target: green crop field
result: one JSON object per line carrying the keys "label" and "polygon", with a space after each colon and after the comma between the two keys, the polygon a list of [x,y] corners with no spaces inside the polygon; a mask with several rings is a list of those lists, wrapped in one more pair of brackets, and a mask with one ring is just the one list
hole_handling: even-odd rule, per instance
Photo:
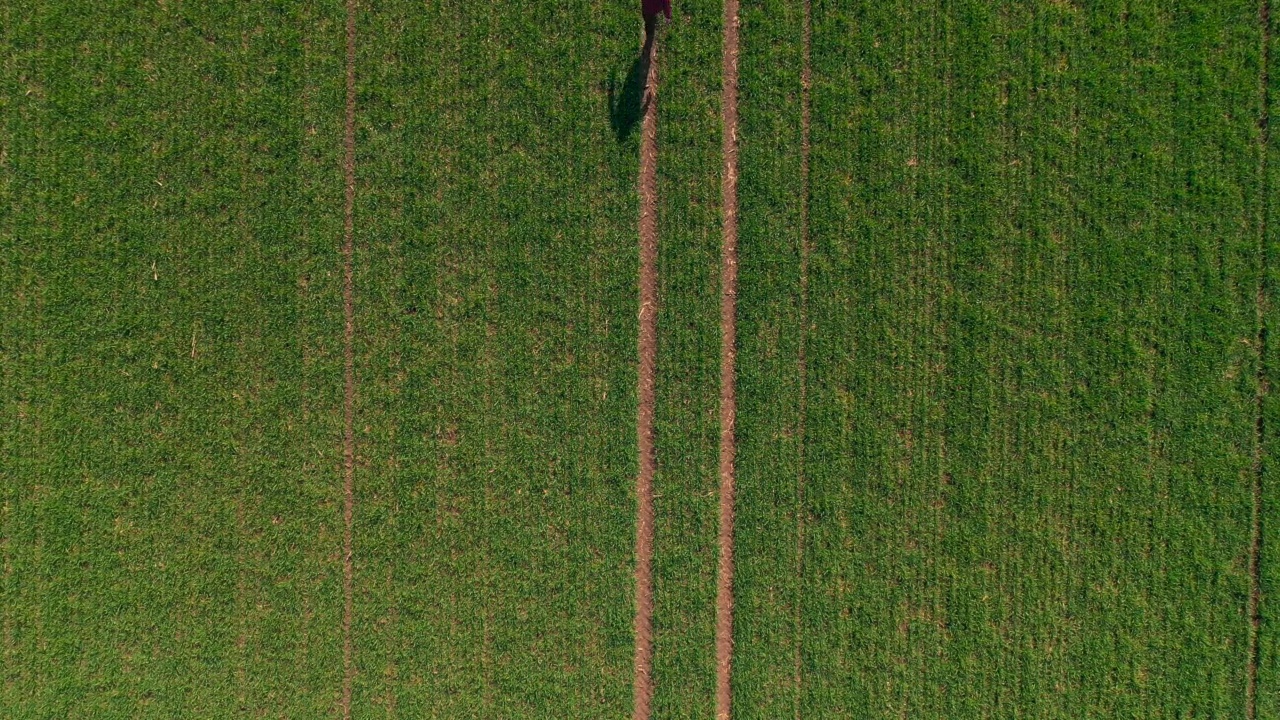
{"label": "green crop field", "polygon": [[341,313],[335,233],[341,232],[341,175],[333,172],[341,129],[341,20],[325,8],[293,5],[145,7],[130,3],[41,3],[26,9],[7,3],[3,21],[3,120],[2,309],[3,421],[0,425],[3,565],[0,717],[245,717],[263,707],[290,717],[323,716],[333,708],[341,672],[341,564],[332,540],[341,538],[341,484],[333,484],[341,401]]}
{"label": "green crop field", "polygon": [[[813,9],[812,232],[807,299],[798,293],[799,108],[795,65],[802,26],[795,7],[765,2],[746,18],[747,60],[755,27],[760,51],[744,75],[743,298],[740,562],[736,696],[742,717],[996,717],[1244,717],[1250,642],[1247,608],[1256,414],[1260,183],[1258,153],[1260,21],[1257,3],[816,3]],[[1274,668],[1268,665],[1259,680],[1260,717],[1277,713]],[[802,340],[807,359],[807,404],[799,408],[795,361]]]}
{"label": "green crop field", "polygon": [[[637,423],[642,26],[635,0],[498,3],[452,0],[51,1],[0,4],[0,718],[715,718],[717,559],[735,557],[732,718],[1280,718],[1280,251],[1275,152],[1268,127],[1279,93],[1271,0],[740,0],[735,522],[733,547],[719,547],[725,3],[678,0],[657,41],[657,305],[652,667],[636,669]],[[632,708],[637,671],[653,679],[651,714]]]}
{"label": "green crop field", "polygon": [[630,704],[636,325],[635,142],[619,143],[610,123],[606,80],[627,72],[639,37],[628,13],[589,13],[586,4],[539,14],[502,11],[487,3],[432,4],[387,1],[362,11],[356,21],[367,39],[355,64],[358,86],[356,239],[357,479],[355,526],[356,683],[352,715],[423,717],[622,717]]}

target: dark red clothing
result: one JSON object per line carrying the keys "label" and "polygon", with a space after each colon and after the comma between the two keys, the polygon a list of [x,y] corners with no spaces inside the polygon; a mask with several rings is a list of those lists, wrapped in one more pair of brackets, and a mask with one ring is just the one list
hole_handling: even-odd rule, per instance
{"label": "dark red clothing", "polygon": [[671,5],[670,0],[642,0],[642,10],[643,14],[646,18],[656,16],[659,12],[664,13],[667,19],[671,19]]}

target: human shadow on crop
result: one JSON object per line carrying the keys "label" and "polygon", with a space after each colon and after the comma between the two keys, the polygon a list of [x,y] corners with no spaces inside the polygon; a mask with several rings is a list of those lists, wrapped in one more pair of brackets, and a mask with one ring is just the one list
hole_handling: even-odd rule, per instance
{"label": "human shadow on crop", "polygon": [[611,124],[619,144],[627,141],[644,114],[651,99],[650,95],[646,91],[653,45],[651,36],[646,41],[641,53],[632,64],[625,81],[619,89],[616,71],[612,74],[607,84],[607,98]]}

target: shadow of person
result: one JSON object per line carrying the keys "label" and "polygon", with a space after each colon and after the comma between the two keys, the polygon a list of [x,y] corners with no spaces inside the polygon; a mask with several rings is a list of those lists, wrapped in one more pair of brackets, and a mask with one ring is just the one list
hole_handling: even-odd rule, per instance
{"label": "shadow of person", "polygon": [[652,52],[652,41],[651,36],[646,42],[641,53],[632,64],[624,83],[619,92],[616,73],[609,79],[607,92],[611,126],[619,143],[626,142],[643,116],[650,98],[647,87]]}

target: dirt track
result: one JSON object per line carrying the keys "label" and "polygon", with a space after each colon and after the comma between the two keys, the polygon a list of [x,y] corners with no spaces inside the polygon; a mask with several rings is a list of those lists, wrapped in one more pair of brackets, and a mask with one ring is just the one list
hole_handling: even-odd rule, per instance
{"label": "dirt track", "polygon": [[651,712],[653,639],[652,552],[654,529],[653,493],[652,486],[655,466],[653,429],[654,409],[654,383],[657,346],[656,314],[657,310],[657,285],[656,166],[657,162],[656,103],[657,82],[656,42],[642,51],[647,59],[646,88],[644,95],[639,178],[640,213],[639,224],[640,239],[638,361],[638,407],[637,426],[638,456],[637,497],[638,505],[635,578],[636,582],[635,661],[633,716],[634,720],[648,720]]}
{"label": "dirt track", "polygon": [[736,491],[735,473],[736,371],[736,307],[738,268],[737,246],[738,106],[738,57],[739,23],[738,0],[725,0],[724,22],[723,87],[723,149],[724,163],[722,179],[723,228],[721,325],[722,329],[721,386],[719,473],[720,487],[719,559],[717,579],[716,620],[716,718],[727,719],[731,713],[731,672],[733,645],[734,508]]}

